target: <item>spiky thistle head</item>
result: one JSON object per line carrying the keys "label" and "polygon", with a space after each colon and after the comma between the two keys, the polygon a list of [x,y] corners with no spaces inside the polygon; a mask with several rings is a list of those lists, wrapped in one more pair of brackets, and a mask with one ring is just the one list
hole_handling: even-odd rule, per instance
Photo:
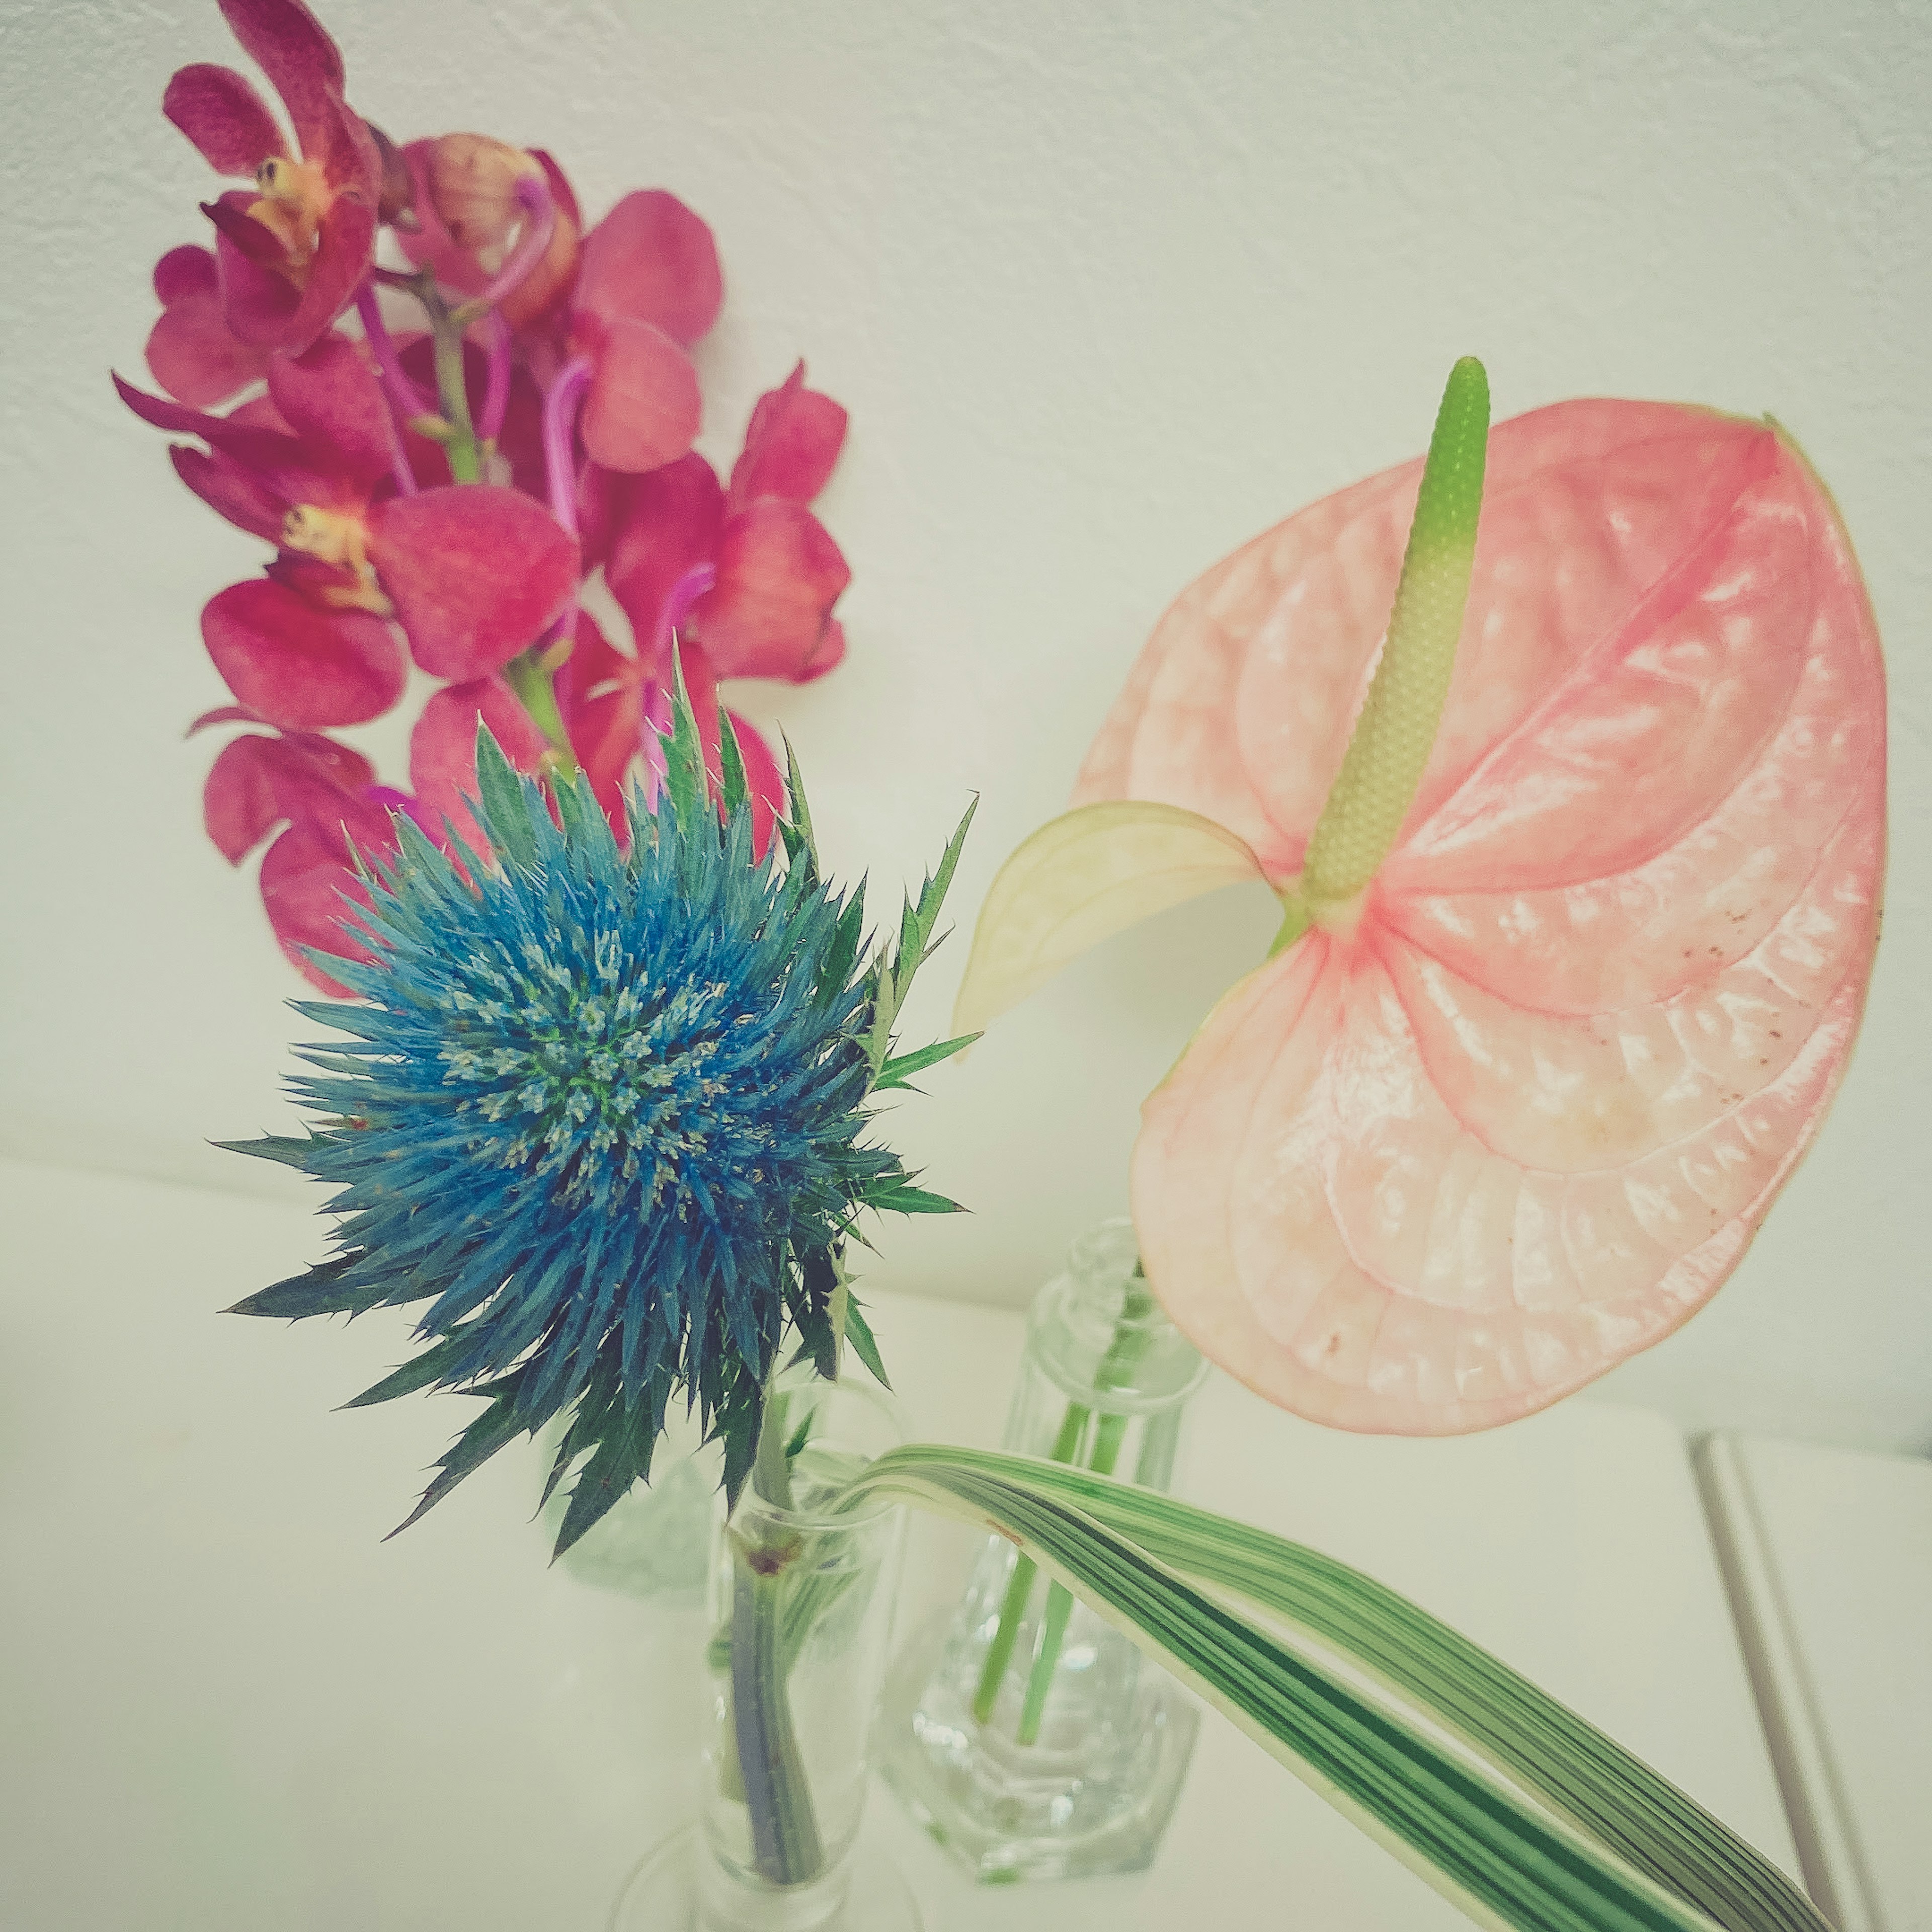
{"label": "spiky thistle head", "polygon": [[549,1486],[578,1471],[557,1546],[567,1548],[642,1477],[673,1400],[691,1403],[724,1447],[727,1487],[734,1494],[754,1453],[765,1386],[788,1337],[826,1374],[836,1373],[842,1333],[883,1378],[869,1334],[844,1284],[842,1250],[861,1210],[943,1211],[953,1204],[913,1186],[895,1154],[867,1140],[868,1097],[964,1042],[890,1058],[892,1022],[932,936],[965,825],[904,918],[890,957],[864,958],[862,890],[842,897],[819,878],[796,766],[782,844],[754,859],[750,804],[727,722],[721,806],[712,805],[694,720],[680,699],[664,788],[654,808],[632,796],[628,853],[622,850],[584,780],[544,789],[516,776],[487,732],[479,739],[478,819],[491,850],[448,858],[404,818],[396,860],[368,880],[372,904],[361,920],[369,963],[327,962],[361,1001],[296,1003],[350,1041],[302,1050],[312,1071],[290,1082],[302,1106],[321,1118],[308,1134],[228,1144],[298,1168],[334,1187],[336,1254],[314,1270],[248,1298],[236,1312],[289,1318],[419,1304],[418,1355],[355,1400],[361,1405],[435,1386],[482,1397],[487,1405],[453,1444],[405,1528],[500,1447],[570,1412]]}

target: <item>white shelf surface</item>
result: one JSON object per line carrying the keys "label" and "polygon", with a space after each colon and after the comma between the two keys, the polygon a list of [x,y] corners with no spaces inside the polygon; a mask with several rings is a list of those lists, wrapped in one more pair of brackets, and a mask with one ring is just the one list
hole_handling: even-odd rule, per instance
{"label": "white shelf surface", "polygon": [[[0,1923],[10,1932],[599,1932],[628,1868],[691,1810],[704,1684],[701,1616],[596,1592],[550,1568],[531,1514],[538,1476],[532,1454],[506,1450],[404,1537],[383,1543],[467,1410],[446,1396],[344,1413],[337,1406],[407,1352],[400,1316],[285,1326],[214,1312],[321,1256],[323,1229],[292,1178],[289,1205],[22,1162],[0,1162]],[[1316,1544],[1384,1578],[1493,1648],[1657,1766],[1790,1870],[1797,1862],[1685,1453],[1675,1429],[1652,1414],[1577,1401],[1499,1432],[1436,1442],[1351,1437],[1300,1424],[1219,1379],[1196,1401],[1182,1490],[1220,1509]],[[1150,1932],[1192,1922],[1426,1932],[1466,1922],[1217,1716],[1210,1714],[1161,1859],[1135,1880],[975,1891],[880,1797],[875,1816],[920,1893],[929,1932]],[[873,1318],[916,1435],[989,1445],[997,1439],[1021,1344],[1018,1316],[937,1301],[880,1296]],[[923,1521],[914,1529],[902,1625],[956,1592],[974,1539]]]}
{"label": "white shelf surface", "polygon": [[1732,1433],[1713,1437],[1702,1447],[1700,1466],[1741,1630],[1810,1889],[1842,1932],[1932,1932],[1932,1462]]}

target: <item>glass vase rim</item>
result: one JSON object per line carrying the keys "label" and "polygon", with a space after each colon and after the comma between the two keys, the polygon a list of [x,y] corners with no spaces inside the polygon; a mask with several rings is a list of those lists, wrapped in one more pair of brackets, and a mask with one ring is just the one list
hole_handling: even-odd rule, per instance
{"label": "glass vase rim", "polygon": [[[748,1475],[737,1505],[727,1514],[724,1521],[728,1531],[744,1510],[753,1509],[772,1523],[802,1529],[855,1531],[875,1524],[903,1505],[896,1498],[877,1497],[860,1509],[818,1508],[806,1510],[775,1504],[757,1490],[754,1474]],[[806,1388],[820,1393],[835,1391],[872,1409],[886,1424],[893,1438],[891,1447],[902,1446],[908,1439],[901,1406],[890,1390],[844,1373],[835,1380],[820,1376],[810,1363],[800,1363],[782,1370],[771,1384],[773,1395]],[[862,1466],[868,1468],[878,1456],[868,1454]]]}

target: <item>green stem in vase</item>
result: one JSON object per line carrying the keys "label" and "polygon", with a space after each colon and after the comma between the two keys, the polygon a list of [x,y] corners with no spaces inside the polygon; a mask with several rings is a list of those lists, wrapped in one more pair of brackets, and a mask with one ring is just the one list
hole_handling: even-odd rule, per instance
{"label": "green stem in vase", "polygon": [[[818,1877],[825,1862],[816,1814],[790,1710],[787,1679],[817,1612],[801,1627],[796,1599],[801,1582],[796,1562],[805,1546],[796,1534],[774,1534],[766,1524],[759,1538],[728,1529],[734,1571],[730,1633],[731,1727],[736,1762],[735,1790],[747,1806],[756,1869],[770,1883],[794,1886]],[[774,1510],[790,1511],[794,1506],[785,1424],[788,1402],[781,1396],[769,1400],[762,1420],[750,1484],[755,1496]]]}
{"label": "green stem in vase", "polygon": [[734,1570],[731,1655],[734,1714],[737,1764],[750,1822],[754,1862],[760,1875],[775,1885],[798,1885],[818,1876],[824,1858],[812,1798],[790,1711],[782,1635],[788,1553],[780,1550],[753,1547],[734,1534],[731,1539]]}
{"label": "green stem in vase", "polygon": [[[1023,1555],[1017,1560],[1003,1600],[994,1636],[986,1656],[973,1704],[974,1718],[982,1724],[990,1721],[1000,1684],[1012,1656],[1037,1572],[1034,1562]],[[1048,1456],[1062,1463],[1074,1462],[1090,1412],[1082,1405],[1070,1404]]]}
{"label": "green stem in vase", "polygon": [[[1036,1743],[1072,1606],[1070,1594],[1057,1583],[1049,1586],[1042,1622],[1024,1694],[1015,1742],[1024,1747]],[[1144,1323],[1156,1305],[1138,1265],[1126,1282],[1113,1337],[1095,1372],[1096,1392],[1126,1388],[1151,1340]],[[973,1704],[974,1717],[982,1724],[989,1721],[1028,1604],[1036,1573],[1032,1562],[1022,1556],[1009,1584]],[[1048,1459],[1112,1474],[1125,1438],[1129,1418],[1124,1414],[1102,1412],[1093,1432],[1090,1452],[1082,1453],[1096,1412],[1088,1405],[1070,1402]]]}

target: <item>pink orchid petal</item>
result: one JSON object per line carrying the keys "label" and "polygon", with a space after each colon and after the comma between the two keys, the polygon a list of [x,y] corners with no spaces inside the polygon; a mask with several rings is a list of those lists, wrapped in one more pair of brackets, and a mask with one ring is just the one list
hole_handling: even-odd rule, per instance
{"label": "pink orchid petal", "polygon": [[219,294],[213,289],[181,294],[158,318],[146,342],[145,356],[148,368],[162,388],[184,404],[206,409],[226,400],[267,371],[268,351],[240,341],[228,327]]}
{"label": "pink orchid petal", "polygon": [[284,584],[266,578],[232,586],[212,599],[202,614],[202,632],[211,659],[237,699],[272,723],[290,729],[317,728],[362,722],[382,714],[400,700],[406,677],[406,658],[387,624],[364,611],[322,609]]}
{"label": "pink orchid petal", "polygon": [[572,186],[560,165],[548,152],[538,147],[526,150],[543,170],[550,189],[560,213],[568,219],[572,226],[580,232],[582,226],[580,206]]}
{"label": "pink orchid petal", "polygon": [[452,833],[480,856],[489,846],[467,803],[478,796],[476,755],[478,722],[486,724],[514,768],[530,775],[540,771],[550,748],[548,741],[502,679],[494,676],[445,687],[430,698],[410,736],[410,774],[421,824],[437,844],[447,848]]}
{"label": "pink orchid petal", "polygon": [[623,473],[606,470],[587,460],[580,466],[577,482],[575,505],[583,568],[586,574],[607,562],[615,531],[625,513],[632,484],[637,480]]}
{"label": "pink orchid petal", "polygon": [[316,159],[316,147],[331,131],[328,111],[332,99],[338,102],[345,87],[344,69],[338,47],[302,0],[220,0],[221,11],[238,44],[268,77],[286,106],[307,156]]}
{"label": "pink orchid petal", "polygon": [[696,372],[686,352],[662,330],[647,322],[620,320],[606,330],[596,352],[594,373],[580,421],[585,448],[593,460],[609,470],[633,472],[650,471],[675,460],[688,452],[701,424],[701,398]]}
{"label": "pink orchid petal", "polygon": [[368,518],[370,558],[406,632],[415,662],[434,676],[460,681],[494,670],[532,641],[562,609],[578,584],[578,544],[539,505],[512,488],[478,484],[434,488],[376,505]]}
{"label": "pink orchid petal", "polygon": [[293,824],[270,845],[262,860],[258,884],[272,927],[284,953],[304,977],[329,997],[348,997],[348,989],[306,956],[307,948],[339,958],[364,962],[372,956],[356,935],[356,907],[368,908],[369,896],[352,868],[329,844],[307,826]]}
{"label": "pink orchid petal", "polygon": [[628,818],[624,806],[624,784],[640,753],[644,729],[640,692],[635,684],[625,684],[588,700],[578,707],[572,722],[572,749],[622,848],[628,850]]}
{"label": "pink orchid petal", "polygon": [[722,302],[722,283],[712,230],[679,199],[662,190],[628,194],[584,237],[573,308],[604,328],[625,320],[655,325],[676,342],[688,346],[706,333],[715,322]]}
{"label": "pink orchid petal", "polygon": [[848,645],[843,624],[835,618],[826,624],[819,644],[800,670],[795,680],[800,683],[814,682],[837,667],[844,661]]}
{"label": "pink orchid petal", "polygon": [[[1763,425],[1672,406],[1582,401],[1498,427],[1462,652],[1416,808],[1352,927],[1314,930],[1228,994],[1146,1108],[1133,1163],[1133,1208],[1149,1276],[1184,1330],[1251,1387],[1309,1418],[1354,1429],[1442,1434],[1489,1426],[1540,1408],[1676,1329],[1726,1278],[1819,1125],[1851,1050],[1875,938],[1884,846],[1884,684],[1874,622],[1831,502],[1796,451]],[[1293,873],[1344,748],[1394,587],[1417,479],[1412,464],[1316,504],[1208,573],[1164,617],[1086,763],[1078,797],[1149,796],[1205,813],[1250,840],[1276,879]]]}
{"label": "pink orchid petal", "polygon": [[244,344],[270,350],[284,346],[302,296],[285,272],[286,256],[279,239],[245,212],[253,197],[237,193],[201,206],[217,230],[216,248],[224,314],[230,331]]}
{"label": "pink orchid petal", "polygon": [[292,430],[265,393],[250,398],[230,410],[222,420],[235,427],[272,430],[294,441]]}
{"label": "pink orchid petal", "polygon": [[657,656],[668,641],[664,622],[669,599],[678,584],[692,569],[713,559],[723,528],[723,493],[709,464],[694,452],[672,464],[629,480],[605,566],[606,583],[631,622],[640,660],[660,679],[668,674]]}
{"label": "pink orchid petal", "polygon": [[700,631],[722,676],[764,677],[798,681],[809,676],[825,644],[831,608],[848,582],[850,573],[837,546],[814,516],[802,506],[781,499],[765,497],[724,524],[718,553],[718,584],[698,607]]}
{"label": "pink orchid petal", "polygon": [[356,500],[356,494],[344,478],[316,469],[317,453],[291,434],[259,425],[263,420],[255,405],[245,405],[226,418],[207,414],[137,390],[116,374],[112,379],[118,393],[128,406],[145,422],[172,433],[196,436],[250,472],[260,487],[284,506],[305,502],[343,506]]}
{"label": "pink orchid petal", "polygon": [[336,92],[323,95],[314,127],[302,137],[305,158],[321,166],[338,206],[348,202],[366,209],[373,218],[379,218],[386,178],[386,164],[373,132]]}
{"label": "pink orchid petal", "polygon": [[204,824],[208,838],[232,866],[265,838],[274,825],[289,815],[278,803],[274,774],[264,754],[280,742],[254,735],[235,739],[218,754],[206,783],[203,794]]}
{"label": "pink orchid petal", "polygon": [[326,838],[348,817],[366,834],[369,828],[368,811],[358,796],[374,783],[374,774],[367,760],[347,746],[315,734],[270,738],[253,734],[232,740],[218,755],[204,788],[204,816],[208,836],[232,864],[236,864],[282,820],[321,827]]}
{"label": "pink orchid petal", "polygon": [[230,704],[216,707],[199,715],[192,721],[184,736],[190,739],[204,729],[218,724],[230,722],[258,724],[267,722],[257,714],[246,706]]}
{"label": "pink orchid petal", "polygon": [[170,458],[180,479],[208,505],[234,525],[272,544],[280,542],[286,506],[276,494],[266,487],[254,472],[220,452],[211,454],[178,444],[170,447]]}
{"label": "pink orchid petal", "polygon": [[315,254],[310,262],[299,300],[277,346],[291,355],[301,353],[349,307],[371,262],[377,220],[373,198],[367,205],[338,197],[320,224]]}
{"label": "pink orchid petal", "polygon": [[800,360],[784,385],[761,396],[753,412],[741,454],[733,467],[728,492],[728,514],[734,514],[759,496],[772,496],[807,503],[823,488],[837,459],[846,432],[848,412],[831,398],[804,388],[805,364]]}
{"label": "pink orchid petal", "polygon": [[580,610],[574,616],[572,652],[554,674],[554,688],[559,712],[568,729],[574,730],[574,719],[582,706],[625,683],[635,685],[640,680],[636,660],[614,647],[590,613]]}
{"label": "pink orchid petal", "polygon": [[365,488],[390,474],[391,467],[391,421],[378,380],[356,346],[340,334],[321,337],[300,356],[274,357],[268,370],[268,397],[294,430]]}
{"label": "pink orchid petal", "polygon": [[218,275],[213,251],[196,244],[182,244],[168,251],[157,262],[152,278],[154,295],[164,308],[197,295],[218,294]]}
{"label": "pink orchid petal", "polygon": [[163,111],[166,118],[184,134],[218,174],[253,178],[263,160],[289,154],[285,139],[272,114],[250,83],[243,76],[224,66],[197,63],[182,68],[172,76],[163,95]]}

